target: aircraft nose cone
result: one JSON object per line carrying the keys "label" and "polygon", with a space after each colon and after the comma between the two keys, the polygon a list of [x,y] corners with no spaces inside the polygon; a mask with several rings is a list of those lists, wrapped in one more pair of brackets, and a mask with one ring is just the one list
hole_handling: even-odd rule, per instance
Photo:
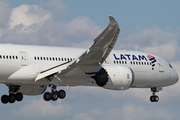
{"label": "aircraft nose cone", "polygon": [[173,84],[177,83],[179,79],[179,77],[177,73],[176,72],[175,70],[173,73],[172,71],[171,77]]}

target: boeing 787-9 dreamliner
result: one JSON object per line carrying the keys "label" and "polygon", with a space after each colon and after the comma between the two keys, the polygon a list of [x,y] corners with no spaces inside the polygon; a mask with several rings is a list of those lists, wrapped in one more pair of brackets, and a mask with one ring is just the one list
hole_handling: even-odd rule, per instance
{"label": "boeing 787-9 dreamliner", "polygon": [[[62,86],[95,86],[113,90],[126,90],[130,88],[148,88],[152,91],[152,95],[150,97],[150,102],[156,102],[160,99],[155,93],[163,89],[162,87],[173,85],[177,82],[179,78],[176,72],[168,62],[164,59],[158,56],[149,53],[134,51],[112,50],[115,44],[117,39],[120,32],[119,25],[113,17],[109,16],[110,21],[107,27],[98,37],[94,39],[92,46],[87,49],[81,48],[56,47],[38,46],[19,45],[7,44],[1,44],[0,47],[1,48],[0,55],[0,83],[6,84],[9,89],[9,95],[2,95],[1,100],[3,104],[9,103],[13,103],[16,101],[22,101],[24,95],[38,95],[42,94],[45,101],[61,99],[65,98],[66,94],[65,90],[57,90],[57,87]],[[51,87],[52,88],[50,92],[45,92],[47,87]]]}

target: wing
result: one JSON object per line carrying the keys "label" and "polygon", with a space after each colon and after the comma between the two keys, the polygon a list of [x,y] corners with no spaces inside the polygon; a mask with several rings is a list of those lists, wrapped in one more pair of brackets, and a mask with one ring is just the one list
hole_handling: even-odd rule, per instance
{"label": "wing", "polygon": [[118,37],[120,31],[119,26],[115,19],[111,16],[109,16],[109,20],[110,20],[109,24],[105,30],[95,39],[93,45],[84,53],[78,58],[74,61],[70,63],[63,64],[41,72],[37,77],[35,81],[36,81],[42,78],[50,76],[53,76],[52,83],[57,85],[60,84],[61,80],[65,79],[66,78],[83,78],[87,77],[87,73],[92,73],[97,72],[101,69],[101,65],[105,60],[113,48],[115,44]]}

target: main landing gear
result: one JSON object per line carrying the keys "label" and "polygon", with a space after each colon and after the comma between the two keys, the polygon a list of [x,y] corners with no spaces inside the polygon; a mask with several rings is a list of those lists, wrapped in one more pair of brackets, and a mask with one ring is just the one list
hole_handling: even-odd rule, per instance
{"label": "main landing gear", "polygon": [[51,93],[49,92],[45,92],[43,96],[44,100],[47,101],[51,101],[49,100],[56,101],[58,98],[63,99],[64,99],[66,95],[66,92],[64,90],[60,90],[58,91],[57,92],[56,87],[54,84],[52,87],[52,92]]}
{"label": "main landing gear", "polygon": [[1,102],[5,104],[7,104],[9,102],[10,103],[14,103],[16,101],[22,101],[23,97],[23,94],[19,92],[17,93],[16,93],[19,89],[20,86],[12,85],[10,85],[9,88],[9,95],[3,95],[1,98]]}
{"label": "main landing gear", "polygon": [[153,88],[151,88],[152,94],[153,94],[150,98],[150,101],[153,102],[158,102],[159,101],[159,97],[156,95],[155,94],[157,92],[161,91],[162,89],[163,88],[155,87]]}

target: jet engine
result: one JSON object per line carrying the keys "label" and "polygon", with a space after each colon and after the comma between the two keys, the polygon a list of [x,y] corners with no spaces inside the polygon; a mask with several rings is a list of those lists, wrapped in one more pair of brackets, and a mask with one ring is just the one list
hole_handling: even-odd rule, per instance
{"label": "jet engine", "polygon": [[123,66],[113,66],[105,65],[99,72],[95,74],[96,75],[92,77],[96,82],[98,86],[103,87],[107,89],[118,90],[123,90],[127,89],[131,87],[134,81],[134,76],[133,72],[129,67]]}
{"label": "jet engine", "polygon": [[39,95],[45,92],[47,87],[46,86],[34,85],[21,85],[20,89],[17,91],[20,92],[25,95]]}

